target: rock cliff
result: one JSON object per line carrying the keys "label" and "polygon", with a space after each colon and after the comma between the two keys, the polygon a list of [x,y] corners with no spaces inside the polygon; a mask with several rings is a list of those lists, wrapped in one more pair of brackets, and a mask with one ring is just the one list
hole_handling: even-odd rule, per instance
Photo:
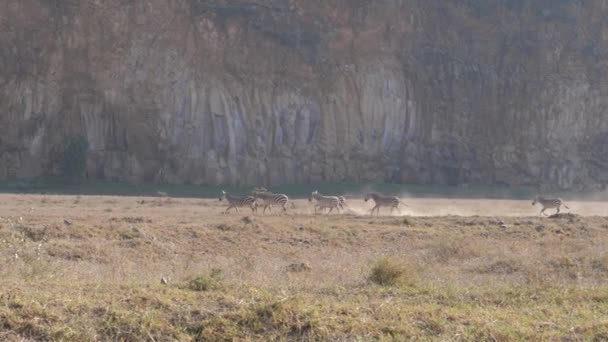
{"label": "rock cliff", "polygon": [[56,149],[66,137],[83,135],[88,141],[87,174],[89,178],[137,181],[204,184],[271,184],[317,181],[388,181],[442,184],[541,184],[562,189],[598,189],[608,183],[608,1],[544,0],[474,0],[452,1],[406,0],[145,0],[4,0],[0,8],[0,179],[49,175],[59,172]]}

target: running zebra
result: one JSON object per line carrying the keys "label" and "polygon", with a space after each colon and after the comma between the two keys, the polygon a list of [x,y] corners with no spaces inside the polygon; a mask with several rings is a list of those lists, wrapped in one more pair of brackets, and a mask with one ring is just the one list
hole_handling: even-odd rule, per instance
{"label": "running zebra", "polygon": [[328,215],[335,207],[339,213],[341,206],[341,202],[339,197],[333,196],[322,196],[319,192],[315,190],[309,198],[309,203],[316,199],[315,210],[315,214],[317,211],[317,209],[322,209],[323,212],[325,208],[330,208]]}
{"label": "running zebra", "polygon": [[251,195],[257,199],[261,199],[264,203],[264,208],[263,213],[265,213],[267,207],[271,213],[272,205],[276,204],[282,206],[283,211],[287,211],[287,204],[289,200],[288,196],[284,194],[276,194],[271,192],[264,188],[255,188]]}
{"label": "running zebra", "polygon": [[570,208],[566,206],[560,198],[558,198],[548,199],[540,196],[536,196],[533,201],[532,205],[539,203],[542,207],[540,214],[544,214],[544,210],[554,208],[558,211],[555,213],[559,213],[561,205],[564,205],[565,208],[570,209]]}
{"label": "running zebra", "polygon": [[348,206],[346,202],[346,200],[344,196],[338,196],[339,202],[340,202],[339,204],[340,208],[344,210],[345,207]]}
{"label": "running zebra", "polygon": [[238,207],[251,207],[252,213],[257,212],[257,204],[256,199],[252,196],[248,196],[240,197],[231,195],[223,190],[219,198],[219,201],[226,199],[228,203],[228,208],[223,213],[227,213],[229,209],[234,208],[238,212]]}
{"label": "running zebra", "polygon": [[373,215],[374,210],[376,210],[379,216],[379,211],[381,207],[391,207],[391,215],[395,208],[400,214],[399,204],[400,206],[400,199],[395,196],[385,196],[375,193],[369,193],[365,196],[364,201],[366,202],[371,199],[374,199],[375,205],[371,210],[370,214]]}

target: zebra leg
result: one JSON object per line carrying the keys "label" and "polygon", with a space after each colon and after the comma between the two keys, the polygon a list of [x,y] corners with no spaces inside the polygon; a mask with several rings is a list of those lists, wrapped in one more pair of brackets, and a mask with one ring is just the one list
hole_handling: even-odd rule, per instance
{"label": "zebra leg", "polygon": [[401,211],[399,207],[398,206],[394,208],[397,209],[398,213],[401,214]]}
{"label": "zebra leg", "polygon": [[330,209],[327,214],[328,215],[333,211],[333,207],[330,207]]}
{"label": "zebra leg", "polygon": [[391,216],[394,210],[394,208],[392,205],[391,208],[390,212]]}
{"label": "zebra leg", "polygon": [[233,206],[229,206],[224,212],[224,214],[227,214],[230,209],[235,207]]}
{"label": "zebra leg", "polygon": [[560,212],[560,206],[559,206],[555,209],[557,209],[557,212],[555,213],[559,214]]}
{"label": "zebra leg", "polygon": [[545,208],[543,208],[540,213],[541,214],[545,215],[545,216],[547,215],[543,212],[547,209]]}

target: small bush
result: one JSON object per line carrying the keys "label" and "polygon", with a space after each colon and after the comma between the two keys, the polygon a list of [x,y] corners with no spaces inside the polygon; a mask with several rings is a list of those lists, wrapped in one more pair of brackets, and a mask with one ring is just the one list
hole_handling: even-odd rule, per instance
{"label": "small bush", "polygon": [[384,286],[407,285],[412,285],[417,281],[418,277],[417,270],[410,265],[395,260],[390,258],[384,258],[377,261],[373,266],[368,279],[374,283]]}
{"label": "small bush", "polygon": [[222,271],[219,269],[215,268],[211,270],[210,275],[201,275],[193,279],[188,283],[187,288],[194,291],[204,291],[213,290],[219,288],[221,284],[223,278]]}

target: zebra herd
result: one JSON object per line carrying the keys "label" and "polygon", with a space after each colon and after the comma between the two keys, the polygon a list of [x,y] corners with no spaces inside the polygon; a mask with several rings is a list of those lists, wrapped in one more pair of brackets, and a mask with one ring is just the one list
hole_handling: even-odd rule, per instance
{"label": "zebra herd", "polygon": [[[280,206],[283,212],[287,212],[287,206],[290,198],[284,194],[274,193],[264,188],[255,188],[249,196],[234,196],[222,190],[219,200],[226,200],[228,204],[227,209],[223,213],[227,213],[231,208],[238,212],[238,208],[249,207],[253,213],[257,212],[258,205],[262,204],[264,215],[267,209],[271,213],[273,205]],[[345,197],[341,196],[325,196],[315,190],[309,197],[309,202],[315,202],[314,209],[316,214],[319,209],[323,212],[328,209],[328,215],[335,209],[338,213],[347,207],[347,203]],[[364,198],[365,202],[373,199],[375,206],[369,211],[372,216],[375,210],[378,216],[381,207],[385,207],[390,208],[391,215],[395,209],[401,214],[399,206],[404,205],[398,196],[387,196],[375,193],[368,193]],[[546,198],[537,196],[533,199],[532,206],[537,203],[541,205],[540,215],[545,214],[545,209],[556,209],[556,213],[560,214],[560,208],[563,204],[565,208],[569,209],[560,198]]]}
{"label": "zebra herd", "polygon": [[[238,196],[232,195],[222,190],[219,201],[227,200],[228,207],[223,213],[227,213],[231,208],[238,212],[238,208],[250,208],[253,214],[257,212],[258,206],[263,205],[263,214],[267,209],[272,213],[272,206],[276,205],[281,207],[283,212],[287,211],[287,205],[289,201],[289,197],[284,194],[274,193],[264,188],[255,188],[250,195],[244,196]],[[335,209],[338,213],[347,207],[346,197],[340,196],[325,196],[315,190],[309,197],[309,202],[315,202],[314,209],[316,214],[320,210],[325,213],[325,209],[329,209],[328,215]],[[389,207],[391,213],[396,209],[400,212],[399,205],[402,204],[399,198],[395,196],[386,196],[375,193],[368,193],[364,199],[366,202],[371,199],[375,202],[375,206],[371,210],[371,215],[375,210],[378,216],[381,207]]]}

